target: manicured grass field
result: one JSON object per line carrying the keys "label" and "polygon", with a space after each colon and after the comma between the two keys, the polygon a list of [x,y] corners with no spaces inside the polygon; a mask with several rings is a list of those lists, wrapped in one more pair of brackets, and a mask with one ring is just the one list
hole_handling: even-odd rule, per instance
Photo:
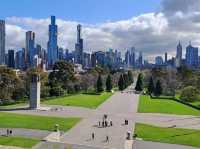
{"label": "manicured grass field", "polygon": [[42,103],[44,104],[56,105],[69,106],[77,106],[89,108],[94,108],[92,109],[96,108],[106,100],[113,94],[111,93],[105,92],[100,95],[86,94],[82,94],[72,95],[64,97],[60,97],[52,99],[46,100]]}
{"label": "manicured grass field", "polygon": [[0,106],[0,110],[5,110],[18,108],[23,107],[28,107],[28,103],[16,103],[18,104],[13,104],[4,106]]}
{"label": "manicured grass field", "polygon": [[40,140],[28,138],[20,137],[13,137],[9,136],[9,137],[4,136],[0,136],[0,145],[10,146],[21,147],[26,148],[30,148],[37,144],[37,142],[38,144]]}
{"label": "manicured grass field", "polygon": [[196,102],[189,103],[195,106],[200,108],[200,101],[196,101]]}
{"label": "manicured grass field", "polygon": [[185,105],[172,100],[162,99],[156,98],[158,99],[152,99],[148,96],[142,95],[140,97],[139,107],[138,112],[143,113],[164,113],[169,114],[186,115],[193,115],[198,116],[200,115],[200,111]]}
{"label": "manicured grass field", "polygon": [[156,127],[154,126],[143,124],[136,124],[135,131],[139,138],[141,138],[147,141],[152,141],[165,143],[176,144],[188,145],[191,146],[200,147],[200,140],[199,142],[200,135],[200,131],[196,130],[185,129],[169,128]]}
{"label": "manicured grass field", "polygon": [[69,130],[71,128],[81,120],[78,118],[65,118],[51,117],[41,116],[25,115],[8,113],[0,112],[0,128],[23,128],[32,129],[47,130],[52,131],[54,128],[55,124],[59,124],[60,128],[60,130],[65,131]]}

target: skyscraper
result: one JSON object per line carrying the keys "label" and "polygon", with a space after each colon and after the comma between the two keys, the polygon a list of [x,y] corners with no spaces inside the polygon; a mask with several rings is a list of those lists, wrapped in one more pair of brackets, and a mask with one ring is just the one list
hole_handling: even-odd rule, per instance
{"label": "skyscraper", "polygon": [[4,20],[0,20],[0,65],[6,64],[5,63],[5,35],[6,37],[5,30],[5,21]]}
{"label": "skyscraper", "polygon": [[167,64],[168,58],[168,53],[166,51],[165,56],[165,64]]}
{"label": "skyscraper", "polygon": [[132,67],[135,67],[135,47],[132,47],[130,51],[130,62]]}
{"label": "skyscraper", "polygon": [[8,50],[8,67],[13,68],[15,68],[15,54],[14,50]]}
{"label": "skyscraper", "polygon": [[140,50],[139,54],[138,62],[139,66],[140,69],[143,65],[143,55],[141,51]]}
{"label": "skyscraper", "polygon": [[158,67],[159,66],[163,65],[163,60],[162,56],[157,56],[155,59],[155,63]]}
{"label": "skyscraper", "polygon": [[189,46],[187,46],[186,51],[186,63],[188,66],[195,67],[198,65],[198,48],[192,46],[190,42]]}
{"label": "skyscraper", "polygon": [[79,64],[83,64],[83,39],[81,37],[81,26],[82,25],[78,24],[77,29],[77,43],[75,45],[75,63]]}
{"label": "skyscraper", "polygon": [[47,47],[48,47],[48,67],[50,70],[58,59],[58,52],[57,37],[58,31],[56,23],[56,18],[55,16],[51,16],[51,24],[49,26],[49,39]]}
{"label": "skyscraper", "polygon": [[182,63],[182,46],[179,40],[179,44],[177,46],[176,61],[176,67],[180,67]]}
{"label": "skyscraper", "polygon": [[35,44],[35,33],[31,31],[27,31],[29,32],[26,32],[26,43],[25,56],[25,60],[26,68],[32,66],[33,64],[33,60],[36,53]]}

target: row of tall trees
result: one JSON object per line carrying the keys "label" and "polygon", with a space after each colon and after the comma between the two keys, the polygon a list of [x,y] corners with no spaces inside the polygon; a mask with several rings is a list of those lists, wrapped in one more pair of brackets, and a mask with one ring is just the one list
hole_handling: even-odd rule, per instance
{"label": "row of tall trees", "polygon": [[[98,93],[103,92],[104,91],[104,87],[103,82],[101,75],[99,75],[97,80],[96,89]],[[111,92],[111,91],[113,87],[112,79],[110,74],[109,74],[106,79],[106,90],[107,92]]]}
{"label": "row of tall trees", "polygon": [[121,74],[118,82],[118,87],[120,91],[121,91],[128,87],[129,86],[134,82],[133,75],[131,71],[128,71],[128,73],[125,73]]}
{"label": "row of tall trees", "polygon": [[[161,96],[160,95],[162,94],[163,90],[162,85],[160,80],[157,80],[155,85],[154,82],[155,82],[153,78],[154,77],[150,77],[147,87],[147,91],[149,95]],[[137,82],[136,83],[135,90],[140,92],[144,90],[144,79],[142,74],[141,72],[138,76]]]}
{"label": "row of tall trees", "polygon": [[156,81],[156,85],[154,85],[154,82],[153,77],[150,77],[149,83],[147,89],[149,95],[153,95],[152,94],[156,96],[160,96],[161,95],[163,91],[162,86],[160,80],[158,80]]}

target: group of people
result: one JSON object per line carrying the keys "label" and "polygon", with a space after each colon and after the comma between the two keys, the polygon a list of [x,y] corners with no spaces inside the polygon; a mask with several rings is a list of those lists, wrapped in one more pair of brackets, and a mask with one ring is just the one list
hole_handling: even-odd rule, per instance
{"label": "group of people", "polygon": [[[99,121],[98,123],[98,127],[104,127],[102,128],[109,127],[113,126],[113,122],[111,121],[112,120],[108,121],[108,115],[104,114],[103,117],[102,121]],[[108,134],[105,139],[105,142],[109,142],[109,139],[110,141]],[[92,136],[92,140],[96,139],[95,138],[95,135],[93,131]]]}
{"label": "group of people", "polygon": [[[108,121],[108,115],[104,114],[103,117],[102,123],[100,120],[98,123],[98,127],[104,127],[102,128],[106,127],[110,127],[113,126],[113,122],[111,121],[112,120]],[[92,140],[96,139],[95,138],[95,133],[93,132],[91,136]],[[105,142],[109,142],[109,140],[110,140],[108,135],[107,134],[105,141]],[[126,119],[125,118],[124,125],[128,125],[129,121]]]}
{"label": "group of people", "polygon": [[103,122],[99,121],[98,126],[99,127],[104,127],[102,128],[106,127],[113,126],[113,122],[111,121],[108,122],[106,119],[105,121],[101,121]]}
{"label": "group of people", "polygon": [[106,127],[113,126],[113,122],[111,121],[106,120],[108,119],[108,115],[104,114],[102,122],[100,120],[98,123],[99,128],[100,127],[104,127],[102,128]]}

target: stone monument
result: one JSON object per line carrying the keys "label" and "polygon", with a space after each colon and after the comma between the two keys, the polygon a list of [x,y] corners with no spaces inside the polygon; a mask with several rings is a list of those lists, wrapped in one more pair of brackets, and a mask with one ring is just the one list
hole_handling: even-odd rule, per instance
{"label": "stone monument", "polygon": [[40,80],[40,76],[38,75],[33,75],[31,79],[30,88],[30,109],[40,109],[40,87],[41,85]]}

